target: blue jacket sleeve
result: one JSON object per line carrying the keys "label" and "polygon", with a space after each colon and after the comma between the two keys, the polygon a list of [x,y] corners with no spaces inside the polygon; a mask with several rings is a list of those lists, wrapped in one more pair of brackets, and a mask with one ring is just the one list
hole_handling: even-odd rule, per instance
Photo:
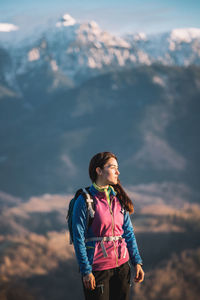
{"label": "blue jacket sleeve", "polygon": [[85,241],[85,237],[87,226],[87,209],[86,205],[85,200],[81,194],[77,199],[74,205],[73,211],[72,222],[72,227],[73,235],[74,247],[76,255],[80,270],[83,276],[88,274],[92,272],[92,267],[89,262],[86,249]]}
{"label": "blue jacket sleeve", "polygon": [[124,220],[123,229],[124,230],[123,239],[124,237],[126,242],[131,262],[134,265],[138,264],[142,264],[142,260],[140,256],[136,240],[133,227],[132,224],[129,213],[127,211],[124,216]]}

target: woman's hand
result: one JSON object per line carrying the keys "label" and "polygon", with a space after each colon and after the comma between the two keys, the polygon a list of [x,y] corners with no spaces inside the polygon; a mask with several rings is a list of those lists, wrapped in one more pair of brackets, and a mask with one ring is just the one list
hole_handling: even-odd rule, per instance
{"label": "woman's hand", "polygon": [[135,267],[135,272],[136,274],[134,280],[136,283],[140,283],[141,282],[144,280],[144,272],[140,264],[136,264]]}
{"label": "woman's hand", "polygon": [[83,282],[86,289],[89,289],[94,290],[96,286],[95,278],[93,274],[91,273],[89,274],[88,274],[84,276],[83,277]]}

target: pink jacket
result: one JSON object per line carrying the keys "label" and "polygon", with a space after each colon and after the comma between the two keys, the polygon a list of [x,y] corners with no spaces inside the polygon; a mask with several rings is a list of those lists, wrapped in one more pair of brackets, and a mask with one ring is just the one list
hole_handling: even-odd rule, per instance
{"label": "pink jacket", "polygon": [[130,256],[132,264],[142,263],[139,253],[131,221],[128,212],[124,211],[119,201],[113,188],[111,187],[107,190],[101,191],[97,190],[93,184],[90,188],[90,192],[93,196],[95,208],[95,215],[91,225],[86,232],[87,226],[87,209],[85,201],[82,195],[76,200],[73,213],[73,229],[74,245],[77,258],[81,272],[84,275],[89,273],[93,270],[103,270],[117,267],[128,261]]}

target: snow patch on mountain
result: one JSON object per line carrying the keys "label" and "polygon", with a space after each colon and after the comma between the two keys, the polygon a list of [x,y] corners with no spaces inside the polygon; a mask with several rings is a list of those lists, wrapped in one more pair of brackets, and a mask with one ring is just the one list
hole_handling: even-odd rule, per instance
{"label": "snow patch on mountain", "polygon": [[30,61],[34,61],[39,59],[40,58],[40,54],[39,50],[40,49],[34,48],[32,50],[28,52],[28,60]]}
{"label": "snow patch on mountain", "polygon": [[141,50],[139,50],[137,54],[138,56],[138,62],[142,64],[150,65],[151,63],[151,61],[148,55],[148,54]]}
{"label": "snow patch on mountain", "polygon": [[58,66],[55,60],[51,60],[50,65],[51,63],[51,67],[54,72],[58,71]]}
{"label": "snow patch on mountain", "polygon": [[90,43],[94,43],[94,46],[99,49],[103,47],[113,47],[130,48],[130,44],[122,38],[118,37],[112,35],[107,32],[101,30],[101,29],[96,22],[92,21],[93,22],[84,23],[80,24],[77,30],[76,29],[77,39],[85,45],[89,45]]}
{"label": "snow patch on mountain", "polygon": [[166,87],[166,84],[163,78],[159,76],[155,76],[154,75],[153,80],[154,83],[159,85],[163,87]]}

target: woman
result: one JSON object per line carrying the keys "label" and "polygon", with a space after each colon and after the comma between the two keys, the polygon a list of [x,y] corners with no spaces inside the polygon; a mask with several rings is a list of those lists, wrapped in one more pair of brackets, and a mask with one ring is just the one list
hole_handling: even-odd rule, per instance
{"label": "woman", "polygon": [[79,196],[74,205],[72,222],[73,228],[74,248],[82,276],[85,298],[87,300],[114,300],[125,300],[129,299],[130,282],[130,270],[129,259],[135,268],[135,282],[142,282],[144,278],[144,273],[142,267],[142,261],[138,249],[131,221],[129,216],[133,211],[133,204],[123,189],[118,178],[119,174],[117,157],[113,153],[107,152],[102,152],[97,154],[91,159],[89,167],[89,173],[92,183],[89,192],[93,199],[95,208],[95,214],[91,225],[87,229],[87,209],[86,202],[83,195]]}

